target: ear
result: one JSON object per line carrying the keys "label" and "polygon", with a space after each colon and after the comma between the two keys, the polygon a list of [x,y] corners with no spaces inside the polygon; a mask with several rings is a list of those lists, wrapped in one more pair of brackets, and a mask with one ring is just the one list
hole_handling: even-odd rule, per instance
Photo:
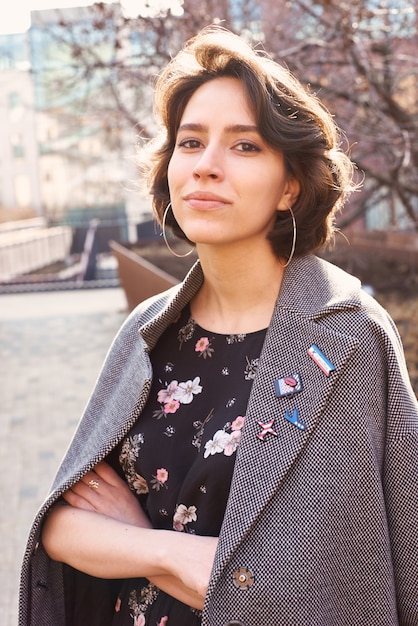
{"label": "ear", "polygon": [[300,191],[300,183],[295,177],[289,176],[286,181],[284,190],[281,198],[277,207],[277,210],[288,211],[289,207],[293,206],[297,199]]}

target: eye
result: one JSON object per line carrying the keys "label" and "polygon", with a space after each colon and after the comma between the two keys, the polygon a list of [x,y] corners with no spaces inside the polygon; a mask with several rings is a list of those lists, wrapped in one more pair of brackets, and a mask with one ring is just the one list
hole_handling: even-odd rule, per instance
{"label": "eye", "polygon": [[190,149],[196,149],[201,147],[201,143],[199,140],[195,139],[184,139],[178,143],[178,146],[183,148]]}
{"label": "eye", "polygon": [[249,153],[256,152],[260,152],[261,150],[258,146],[250,142],[242,141],[235,146],[238,151],[240,152]]}

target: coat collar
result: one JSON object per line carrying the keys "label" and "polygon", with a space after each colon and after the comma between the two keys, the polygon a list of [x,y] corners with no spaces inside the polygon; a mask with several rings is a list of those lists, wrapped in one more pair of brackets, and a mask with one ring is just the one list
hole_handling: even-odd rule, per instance
{"label": "coat collar", "polygon": [[139,329],[140,334],[148,346],[148,350],[152,350],[159,338],[166,328],[176,320],[185,306],[189,303],[200,288],[204,279],[202,270],[199,260],[193,266],[183,281],[162,294],[159,294],[144,302],[144,318],[141,316],[141,326]]}
{"label": "coat collar", "polygon": [[279,307],[286,308],[309,318],[314,319],[332,311],[355,308],[360,307],[360,281],[330,263],[312,255],[308,255],[294,259],[285,272],[277,304]]}

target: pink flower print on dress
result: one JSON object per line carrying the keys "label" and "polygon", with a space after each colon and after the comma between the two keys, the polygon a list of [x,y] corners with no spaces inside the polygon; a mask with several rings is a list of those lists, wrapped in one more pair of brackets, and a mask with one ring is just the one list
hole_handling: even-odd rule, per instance
{"label": "pink flower print on dress", "polygon": [[172,414],[176,412],[180,406],[180,404],[178,400],[176,400],[172,399],[164,404],[164,413],[167,414]]}
{"label": "pink flower print on dress", "polygon": [[161,487],[163,487],[167,488],[166,481],[167,483],[168,477],[168,471],[164,468],[159,468],[161,469],[157,469],[156,473],[151,480],[152,488],[156,490],[157,491],[159,491]]}
{"label": "pink flower print on dress", "polygon": [[227,443],[224,448],[224,454],[227,456],[231,456],[236,450],[239,444],[241,437],[241,430],[235,430],[229,435],[229,439]]}
{"label": "pink flower print on dress", "polygon": [[195,351],[199,353],[199,356],[203,356],[205,360],[206,358],[207,357],[211,357],[214,351],[215,350],[211,347],[209,339],[206,337],[202,337],[196,342],[195,347]]}
{"label": "pink flower print on dress", "polygon": [[134,621],[133,626],[145,626],[146,622],[145,621],[145,617],[142,613],[140,614],[134,618]]}
{"label": "pink flower print on dress", "polygon": [[166,403],[170,402],[173,398],[178,386],[178,380],[174,380],[169,383],[169,384],[166,389],[162,389],[158,392],[157,397],[157,402],[165,404]]}
{"label": "pink flower print on dress", "polygon": [[159,622],[158,622],[157,626],[167,626],[168,622],[168,616],[163,616]]}
{"label": "pink flower print on dress", "polygon": [[119,596],[116,601],[115,608],[115,612],[120,612],[121,604],[121,599]]}
{"label": "pink flower print on dress", "polygon": [[193,401],[193,396],[202,392],[202,386],[198,383],[200,383],[200,377],[195,377],[194,379],[179,383],[177,388],[174,393],[174,399],[178,400],[182,404],[189,404]]}
{"label": "pink flower print on dress", "polygon": [[206,442],[204,456],[205,459],[218,453],[222,453],[228,457],[235,453],[241,440],[242,431],[245,421],[245,416],[238,416],[231,424],[229,423],[225,424],[224,429],[218,430],[211,439]]}
{"label": "pink flower print on dress", "polygon": [[209,339],[206,337],[202,337],[196,342],[195,347],[195,351],[198,352],[204,352],[209,344]]}
{"label": "pink flower print on dress", "polygon": [[240,430],[243,428],[245,421],[245,416],[238,416],[232,423],[231,427],[232,431],[235,431]]}
{"label": "pink flower print on dress", "polygon": [[159,468],[161,469],[157,469],[156,476],[157,480],[161,483],[163,484],[167,481],[168,477],[168,471],[164,468]]}

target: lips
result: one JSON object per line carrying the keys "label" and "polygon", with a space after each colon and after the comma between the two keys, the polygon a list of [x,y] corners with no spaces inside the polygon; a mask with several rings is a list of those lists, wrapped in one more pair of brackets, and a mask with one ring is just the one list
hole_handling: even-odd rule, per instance
{"label": "lips", "polygon": [[216,194],[209,192],[198,191],[187,194],[183,199],[189,206],[198,209],[211,209],[224,207],[225,205],[230,204],[230,201],[223,197]]}

